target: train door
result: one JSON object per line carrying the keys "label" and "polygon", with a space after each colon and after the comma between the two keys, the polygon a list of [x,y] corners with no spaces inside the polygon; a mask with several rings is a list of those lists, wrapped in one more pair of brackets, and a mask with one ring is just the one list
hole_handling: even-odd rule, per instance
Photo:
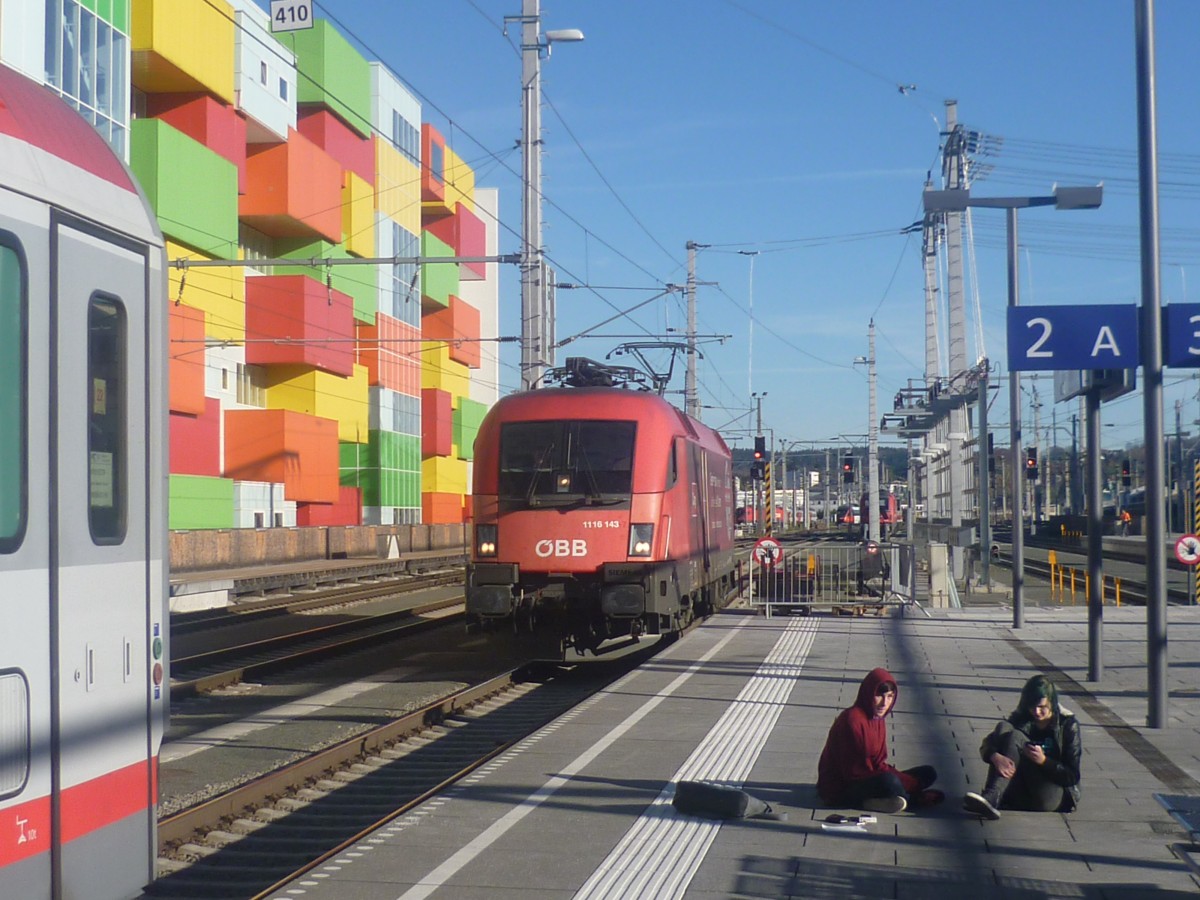
{"label": "train door", "polygon": [[48,381],[48,208],[43,204],[0,189],[0,311],[0,623],[0,797],[0,897],[50,897],[51,873],[51,708],[48,463],[46,386]]}
{"label": "train door", "polygon": [[55,844],[62,846],[55,868],[63,897],[118,897],[133,894],[153,877],[156,786],[153,739],[157,713],[151,667],[155,629],[163,626],[152,606],[156,591],[152,565],[149,448],[160,439],[148,432],[149,411],[151,339],[147,319],[150,290],[149,249],[65,218],[53,220],[51,247],[53,326],[51,337],[53,457],[55,468],[51,508],[56,510],[57,557],[52,559],[52,658],[57,674],[53,704]]}

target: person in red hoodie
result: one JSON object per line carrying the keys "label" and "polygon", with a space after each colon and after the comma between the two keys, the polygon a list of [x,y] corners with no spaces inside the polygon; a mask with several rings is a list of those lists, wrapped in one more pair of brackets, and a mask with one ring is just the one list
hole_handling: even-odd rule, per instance
{"label": "person in red hoodie", "polygon": [[831,726],[818,766],[818,792],[823,802],[831,806],[860,808],[881,813],[899,813],[907,808],[933,805],[945,798],[942,792],[929,789],[937,777],[934,767],[925,765],[902,771],[888,762],[886,718],[893,710],[898,694],[897,682],[885,668],[874,668],[862,681],[854,705],[842,711]]}

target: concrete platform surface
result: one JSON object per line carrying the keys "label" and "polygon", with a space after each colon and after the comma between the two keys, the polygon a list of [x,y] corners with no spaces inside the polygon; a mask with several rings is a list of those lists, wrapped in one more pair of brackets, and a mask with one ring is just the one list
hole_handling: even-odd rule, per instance
{"label": "concrete platform surface", "polygon": [[[1021,630],[1013,631],[1011,610],[993,605],[886,617],[758,617],[737,609],[720,614],[682,641],[438,796],[270,896],[319,900],[390,900],[426,897],[469,898],[952,898],[1030,900],[1045,898],[1194,898],[1200,889],[1189,830],[1156,797],[1200,797],[1200,608],[1170,609],[1170,725],[1146,730],[1145,611],[1137,608],[1105,609],[1105,674],[1098,684],[1087,683],[1087,616],[1084,607],[1030,607]],[[1083,727],[1082,803],[1072,815],[1006,812],[998,822],[984,822],[961,811],[962,793],[979,788],[986,770],[977,749],[984,734],[1015,706],[1022,683],[1039,670],[1052,676]],[[830,724],[838,711],[853,702],[862,675],[877,664],[889,668],[901,686],[890,728],[890,756],[899,767],[934,764],[948,801],[935,808],[884,816],[860,834],[822,830],[827,810],[815,795],[816,765]],[[787,820],[710,821],[678,814],[669,802],[680,779],[708,779],[735,783],[787,813]]]}

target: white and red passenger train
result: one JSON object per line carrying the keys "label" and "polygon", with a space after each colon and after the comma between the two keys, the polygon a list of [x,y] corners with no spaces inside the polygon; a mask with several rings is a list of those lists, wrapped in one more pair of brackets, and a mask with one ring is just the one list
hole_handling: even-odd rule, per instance
{"label": "white and red passenger train", "polygon": [[151,211],[126,167],[88,122],[52,92],[8,68],[0,65],[0,622],[0,898],[111,898],[135,896],[153,878],[156,855],[156,761],[167,717],[166,628],[166,329],[164,245]]}
{"label": "white and red passenger train", "polygon": [[[677,409],[655,393],[618,387],[541,388],[502,398],[483,419],[475,445],[472,548],[467,577],[468,626],[527,635],[540,656],[601,655],[637,641],[644,635],[673,635],[695,618],[721,606],[734,584],[732,453],[718,433]],[[568,360],[571,372],[602,372],[603,367],[585,360]]]}

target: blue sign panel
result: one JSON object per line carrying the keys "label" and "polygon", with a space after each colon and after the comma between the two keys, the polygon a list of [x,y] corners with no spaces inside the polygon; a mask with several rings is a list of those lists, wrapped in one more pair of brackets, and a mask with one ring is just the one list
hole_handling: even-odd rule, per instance
{"label": "blue sign panel", "polygon": [[1103,369],[1132,369],[1140,364],[1138,317],[1137,305],[1024,306],[1007,308],[1008,363],[1010,371],[1046,371],[1072,369],[1090,370]]}
{"label": "blue sign panel", "polygon": [[1195,368],[1200,366],[1200,303],[1171,303],[1166,306],[1163,312],[1163,349],[1165,365],[1173,367]]}

